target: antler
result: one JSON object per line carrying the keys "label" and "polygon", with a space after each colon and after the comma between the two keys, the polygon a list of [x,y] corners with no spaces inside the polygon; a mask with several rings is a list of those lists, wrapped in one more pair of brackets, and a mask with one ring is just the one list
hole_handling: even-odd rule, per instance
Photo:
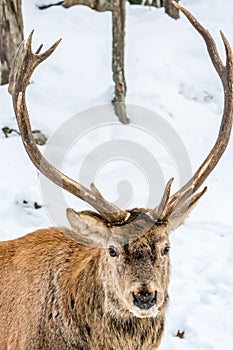
{"label": "antler", "polygon": [[72,179],[65,175],[57,169],[44,158],[40,152],[34,140],[29,119],[29,115],[26,106],[25,91],[31,76],[36,67],[50,56],[59,44],[61,40],[59,40],[46,51],[40,54],[42,48],[42,44],[35,53],[33,53],[31,47],[33,33],[32,31],[27,40],[26,45],[23,41],[20,46],[14,61],[10,76],[9,91],[12,96],[14,109],[24,146],[31,160],[38,170],[57,185],[83,200],[89,204],[98,211],[107,222],[122,223],[126,222],[129,216],[128,212],[120,210],[118,207],[104,199],[93,183],[90,190],[86,188]]}
{"label": "antler", "polygon": [[[224,107],[223,114],[218,136],[214,146],[202,164],[189,181],[178,191],[174,195],[170,196],[170,191],[173,179],[169,180],[165,188],[163,196],[159,205],[150,212],[157,224],[170,221],[174,229],[178,226],[188,214],[207,189],[206,186],[201,192],[196,193],[218,162],[225,150],[229,141],[232,126],[233,106],[233,56],[231,48],[227,40],[222,32],[220,31],[225,48],[226,54],[226,64],[224,65],[218,53],[214,40],[207,30],[199,23],[193,15],[177,3],[173,1],[173,5],[181,11],[203,38],[206,44],[212,62],[221,80],[224,91]],[[31,49],[32,31],[25,45],[22,43],[15,58],[10,78],[9,91],[12,95],[14,108],[23,142],[26,150],[34,165],[47,177],[57,185],[78,197],[88,203],[98,211],[107,222],[117,224],[123,224],[127,222],[130,215],[129,211],[123,211],[111,203],[104,199],[93,183],[90,190],[63,174],[52,165],[43,157],[35,143],[32,133],[25,98],[25,91],[34,70],[38,65],[51,55],[61,40],[58,41],[46,51],[40,55],[42,44],[34,54]]]}
{"label": "antler", "polygon": [[183,13],[194,27],[200,34],[203,38],[206,44],[209,55],[214,66],[221,80],[224,91],[224,107],[223,114],[218,136],[214,146],[202,164],[189,181],[178,191],[170,197],[171,179],[166,187],[163,197],[158,207],[153,210],[152,213],[155,219],[159,222],[164,222],[171,216],[182,221],[199,199],[206,191],[206,186],[200,193],[196,193],[205,180],[217,164],[225,150],[229,142],[232,125],[233,107],[233,54],[229,43],[223,33],[220,32],[225,47],[226,57],[226,65],[224,65],[218,53],[214,40],[210,34],[197,20],[193,15],[173,0],[173,5]]}

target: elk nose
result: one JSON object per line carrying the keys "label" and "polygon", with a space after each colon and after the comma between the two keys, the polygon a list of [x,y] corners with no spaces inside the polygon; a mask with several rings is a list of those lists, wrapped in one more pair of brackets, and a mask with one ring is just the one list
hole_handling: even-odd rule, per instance
{"label": "elk nose", "polygon": [[133,293],[133,304],[141,309],[149,310],[153,305],[155,305],[157,301],[157,292],[151,293],[144,292],[140,292],[138,293]]}

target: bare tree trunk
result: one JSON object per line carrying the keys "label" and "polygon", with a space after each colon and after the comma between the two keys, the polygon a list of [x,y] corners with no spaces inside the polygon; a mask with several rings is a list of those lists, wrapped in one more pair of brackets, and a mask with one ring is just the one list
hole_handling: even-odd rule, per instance
{"label": "bare tree trunk", "polygon": [[[173,0],[165,0],[164,2],[165,12],[170,16],[175,19],[178,19],[180,17],[179,14],[179,10],[173,6],[172,1]],[[174,0],[178,3],[180,1],[178,0]]]}
{"label": "bare tree trunk", "polygon": [[[164,7],[165,9],[165,13],[166,13],[171,17],[175,19],[178,19],[179,17],[179,10],[175,8],[172,4],[172,0],[146,0],[145,3],[145,5],[150,6],[154,6],[158,8]],[[137,0],[128,0],[132,3],[137,3]],[[174,0],[177,2],[179,2],[179,0]]]}
{"label": "bare tree trunk", "polygon": [[40,6],[41,9],[45,9],[51,6],[60,5],[66,8],[76,5],[85,5],[99,12],[108,11],[112,11],[112,32],[113,36],[112,43],[112,62],[113,78],[115,85],[115,96],[112,102],[114,107],[115,112],[117,116],[122,123],[128,123],[129,121],[126,114],[125,98],[126,94],[126,85],[124,73],[124,53],[125,21],[125,14],[126,0],[64,0],[63,2],[59,2],[55,4]]}
{"label": "bare tree trunk", "polygon": [[125,30],[125,12],[126,0],[113,0],[112,17],[112,31],[113,35],[112,48],[112,61],[113,79],[115,83],[115,96],[113,102],[115,112],[121,122],[125,124],[129,122],[126,112],[125,100],[126,92],[126,83],[124,73],[124,62]]}
{"label": "bare tree trunk", "polygon": [[7,84],[8,82],[9,74],[12,64],[14,57],[19,46],[23,39],[23,22],[21,8],[21,0],[0,0],[0,85]]}

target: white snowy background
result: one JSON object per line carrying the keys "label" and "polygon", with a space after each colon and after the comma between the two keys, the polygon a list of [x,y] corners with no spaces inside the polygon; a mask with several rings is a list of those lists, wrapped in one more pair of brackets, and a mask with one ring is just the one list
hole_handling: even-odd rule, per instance
{"label": "white snowy background", "polygon": [[[222,111],[223,97],[221,85],[208,56],[202,39],[183,16],[177,21],[170,18],[160,9],[127,5],[126,54],[127,103],[142,106],[162,116],[180,137],[188,153],[194,170],[198,167],[213,144],[216,138]],[[219,164],[207,180],[208,190],[183,226],[171,235],[171,264],[170,305],[167,314],[165,333],[160,350],[231,350],[233,346],[233,219],[232,206],[233,184],[233,142],[231,141]],[[73,115],[88,108],[108,104],[113,97],[114,89],[111,68],[111,13],[98,13],[86,7],[78,6],[68,9],[53,7],[41,12],[36,5],[52,1],[41,1],[23,0],[23,9],[25,37],[35,28],[33,45],[35,49],[42,42],[46,49],[59,38],[63,40],[53,55],[37,69],[28,88],[28,102],[33,129],[39,129],[50,138]],[[0,131],[0,239],[5,240],[18,237],[36,229],[57,224],[51,217],[53,203],[44,203],[38,173],[30,162],[17,134],[13,132],[7,139]],[[179,177],[170,155],[157,146],[153,147],[149,133],[118,124],[116,118],[111,116],[116,123],[98,127],[96,131],[88,132],[68,152],[63,171],[72,175],[77,174],[85,157],[99,144],[122,138],[141,144],[144,149],[150,151],[160,164],[165,181],[174,176]],[[143,169],[129,161],[115,160],[111,166],[111,158],[107,165],[99,164],[100,168],[93,178],[100,189],[109,200],[116,200],[116,186],[122,179],[132,183],[133,194],[128,206],[144,206],[146,202],[145,195],[150,189]],[[188,8],[213,35],[223,58],[224,52],[219,33],[221,28],[233,46],[233,2],[229,0],[222,1],[200,0],[184,0],[180,3]],[[17,129],[10,96],[5,85],[0,89],[0,128],[7,127]],[[66,196],[67,206],[73,206],[77,211],[87,207],[81,200]],[[185,331],[184,340],[175,336],[178,330]],[[42,205],[41,209],[34,209],[34,201]],[[173,190],[180,184],[175,182]],[[42,153],[46,146],[40,146]]]}

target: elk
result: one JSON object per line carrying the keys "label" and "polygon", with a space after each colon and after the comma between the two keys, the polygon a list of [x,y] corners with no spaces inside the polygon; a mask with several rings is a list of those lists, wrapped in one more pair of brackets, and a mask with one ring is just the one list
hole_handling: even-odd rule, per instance
{"label": "elk", "polygon": [[85,211],[77,212],[72,209],[67,209],[67,217],[72,228],[52,228],[39,230],[17,239],[0,243],[0,330],[0,350],[78,350],[150,350],[158,349],[163,333],[165,314],[168,303],[169,263],[169,234],[181,224],[207,189],[198,190],[219,161],[229,141],[231,131],[233,110],[233,57],[231,48],[225,36],[221,33],[226,53],[226,65],[220,59],[214,40],[206,29],[184,8],[174,2],[177,8],[181,10],[205,41],[212,62],[221,80],[224,91],[224,108],[219,132],[216,142],[204,161],[191,178],[174,195],[170,194],[173,179],[169,180],[166,186],[160,203],[153,209],[139,209],[121,210],[106,200],[93,184],[88,189],[66,176],[50,164],[42,155],[33,140],[25,98],[25,91],[34,70],[38,65],[52,54],[59,42],[41,54],[41,45],[34,55],[31,49],[32,33],[25,44],[21,44],[11,74],[9,87],[22,139],[26,150],[34,165],[47,177],[56,184],[91,205],[96,211]]}

